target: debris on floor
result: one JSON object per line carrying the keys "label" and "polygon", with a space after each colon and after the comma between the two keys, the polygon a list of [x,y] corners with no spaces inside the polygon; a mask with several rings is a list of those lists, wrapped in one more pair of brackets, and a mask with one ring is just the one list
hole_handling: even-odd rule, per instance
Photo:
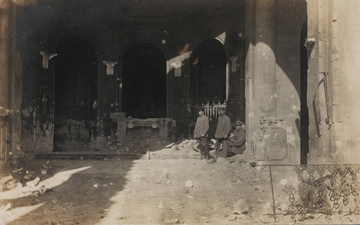
{"label": "debris on floor", "polygon": [[187,188],[193,187],[193,184],[191,180],[188,180],[188,182],[187,180],[185,184]]}
{"label": "debris on floor", "polygon": [[[44,193],[52,190],[39,183],[42,179],[52,167],[50,165],[50,161],[47,161],[42,167],[36,168],[30,168],[24,169],[23,167],[12,171],[12,175],[10,175],[0,178],[0,192],[7,191],[15,191],[14,193],[21,196],[37,196]],[[35,179],[32,177],[36,177]]]}

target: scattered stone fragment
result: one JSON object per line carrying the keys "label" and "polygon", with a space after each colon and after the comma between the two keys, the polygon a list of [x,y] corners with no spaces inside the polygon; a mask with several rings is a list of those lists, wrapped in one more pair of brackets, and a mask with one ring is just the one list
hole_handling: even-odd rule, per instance
{"label": "scattered stone fragment", "polygon": [[18,174],[22,172],[23,170],[22,166],[21,168],[13,170],[12,173],[14,174]]}
{"label": "scattered stone fragment", "polygon": [[165,223],[168,224],[172,224],[179,223],[179,220],[180,219],[176,218],[171,220],[166,220]]}
{"label": "scattered stone fragment", "polygon": [[10,207],[11,209],[11,204],[9,203],[6,205],[4,205],[0,207],[0,211],[3,212],[9,209]]}
{"label": "scattered stone fragment", "polygon": [[9,190],[14,189],[18,189],[22,188],[22,185],[19,180],[15,179],[12,180],[6,183],[6,188]]}
{"label": "scattered stone fragment", "polygon": [[[28,191],[29,193],[30,191],[30,195],[33,196],[37,196],[45,193],[51,190],[52,189],[50,189],[43,185],[39,185],[33,189]],[[24,195],[27,193],[23,192],[23,196]]]}
{"label": "scattered stone fragment", "polygon": [[23,178],[25,178],[23,179],[28,181],[31,180],[33,176],[28,174],[26,176],[25,174]]}
{"label": "scattered stone fragment", "polygon": [[249,208],[246,202],[246,199],[241,199],[239,200],[233,204],[234,210],[234,214],[242,214],[244,212],[249,210]]}
{"label": "scattered stone fragment", "polygon": [[237,215],[234,214],[229,216],[229,221],[235,221],[237,219]]}
{"label": "scattered stone fragment", "polygon": [[0,180],[0,184],[4,184],[13,179],[14,179],[12,175],[8,175],[10,176],[2,177]]}
{"label": "scattered stone fragment", "polygon": [[170,148],[174,146],[175,144],[175,142],[174,142],[166,146],[164,147],[166,148]]}
{"label": "scattered stone fragment", "polygon": [[266,191],[262,188],[255,188],[255,191],[259,192],[263,192]]}
{"label": "scattered stone fragment", "polygon": [[9,203],[6,205],[4,205],[0,207],[0,221],[1,225],[3,220],[4,220],[5,214],[4,216],[6,210],[7,211],[10,207],[11,209],[11,204]]}
{"label": "scattered stone fragment", "polygon": [[33,170],[26,170],[26,174],[30,174],[30,175],[34,174],[35,171]]}
{"label": "scattered stone fragment", "polygon": [[39,182],[40,180],[39,176],[38,178],[37,176],[35,179],[26,183],[27,186],[33,188],[35,188]]}
{"label": "scattered stone fragment", "polygon": [[185,185],[187,186],[185,187],[191,188],[189,187],[193,187],[193,185],[192,181],[188,180],[189,181],[186,181]]}
{"label": "scattered stone fragment", "polygon": [[47,175],[47,169],[41,169],[41,174],[45,175],[46,173]]}

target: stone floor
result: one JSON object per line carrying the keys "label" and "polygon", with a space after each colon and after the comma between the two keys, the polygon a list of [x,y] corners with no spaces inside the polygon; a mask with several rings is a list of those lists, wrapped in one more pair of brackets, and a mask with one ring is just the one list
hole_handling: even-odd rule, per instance
{"label": "stone floor", "polygon": [[[292,216],[287,213],[292,202],[298,206],[302,204],[299,195],[299,175],[293,166],[251,166],[249,162],[240,157],[222,158],[213,164],[209,164],[205,161],[195,158],[185,158],[148,157],[144,156],[136,159],[107,158],[100,160],[79,160],[37,159],[28,161],[22,171],[14,174],[6,164],[0,164],[0,177],[11,175],[22,183],[24,187],[11,189],[0,192],[0,224],[136,224],[295,224],[360,224],[360,216],[354,213],[349,214],[348,208],[355,207],[352,203],[340,206],[342,211],[336,210],[328,215],[316,212]],[[26,187],[24,177],[31,174],[31,180],[39,177],[40,181],[37,187],[46,187],[45,191],[41,192],[24,191]],[[294,200],[286,191],[290,184],[297,190],[293,194]],[[310,179],[305,169],[301,175],[305,179]],[[164,157],[169,151],[161,153],[157,152]],[[47,167],[46,174],[40,172]]]}

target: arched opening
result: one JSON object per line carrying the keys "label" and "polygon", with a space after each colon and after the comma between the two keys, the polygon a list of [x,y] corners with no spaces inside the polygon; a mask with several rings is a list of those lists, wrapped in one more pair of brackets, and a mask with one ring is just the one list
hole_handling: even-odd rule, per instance
{"label": "arched opening", "polygon": [[219,101],[223,104],[226,99],[226,53],[223,45],[218,40],[212,39],[202,41],[198,46],[197,45],[194,49],[191,55],[190,82],[190,88],[191,98],[192,104],[206,104],[209,100],[209,103],[218,103]]}
{"label": "arched opening", "polygon": [[98,72],[97,57],[96,53],[91,45],[86,40],[72,35],[61,40],[57,47],[56,51],[58,55],[55,58],[55,82],[54,87],[55,103],[54,107],[55,113],[54,124],[55,122],[54,139],[54,151],[72,151],[85,150],[91,139],[96,137],[96,130],[97,84],[97,76]]}
{"label": "arched opening", "polygon": [[300,116],[300,136],[301,158],[301,164],[307,164],[307,155],[309,152],[309,136],[308,131],[309,121],[309,117],[307,103],[307,98],[308,72],[308,51],[304,44],[307,37],[307,21],[305,21],[302,28],[301,32],[300,43],[301,52],[300,63],[301,67],[300,76],[300,103],[301,107]]}
{"label": "arched opening", "polygon": [[166,69],[166,59],[164,54],[160,48],[150,43],[140,43],[132,46],[124,53],[122,68],[122,108],[126,116],[130,116],[136,118],[166,118],[167,92]]}

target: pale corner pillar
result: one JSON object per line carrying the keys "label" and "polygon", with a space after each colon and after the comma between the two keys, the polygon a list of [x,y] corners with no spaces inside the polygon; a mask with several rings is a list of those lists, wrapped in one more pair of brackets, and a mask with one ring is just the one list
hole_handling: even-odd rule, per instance
{"label": "pale corner pillar", "polygon": [[331,156],[336,163],[347,164],[360,164],[360,77],[359,73],[360,69],[360,65],[359,61],[360,55],[360,29],[355,29],[360,26],[360,1],[344,0],[346,1],[332,0],[329,7],[331,12],[330,25],[330,45],[331,51],[329,56],[331,63],[330,77],[332,85],[332,122],[332,126],[330,130],[331,140]]}
{"label": "pale corner pillar", "polygon": [[9,108],[10,107],[9,102],[9,48],[8,50],[9,40],[9,1],[0,1],[0,159],[7,160],[8,155],[10,146],[8,142],[10,137],[10,133]]}
{"label": "pale corner pillar", "polygon": [[309,164],[360,164],[360,158],[360,77],[358,73],[360,69],[360,64],[358,60],[360,56],[360,29],[353,29],[360,26],[360,17],[358,13],[360,10],[360,1],[346,0],[342,1],[338,0],[308,0],[308,37],[316,42],[309,56],[308,90],[309,123],[309,134],[310,138],[309,147]]}
{"label": "pale corner pillar", "polygon": [[8,1],[0,1],[0,107],[2,107],[8,109],[9,102],[8,101],[9,88],[8,65],[8,24],[9,26],[8,9],[9,5]]}
{"label": "pale corner pillar", "polygon": [[246,103],[247,107],[246,111],[247,131],[247,149],[253,151],[256,159],[261,162],[271,160],[271,146],[266,145],[267,130],[262,129],[265,125],[261,122],[276,119],[276,58],[274,53],[275,45],[275,32],[276,30],[274,6],[275,8],[275,0],[248,0],[246,10],[248,51],[245,68],[246,72],[246,86],[247,90],[246,97]]}

